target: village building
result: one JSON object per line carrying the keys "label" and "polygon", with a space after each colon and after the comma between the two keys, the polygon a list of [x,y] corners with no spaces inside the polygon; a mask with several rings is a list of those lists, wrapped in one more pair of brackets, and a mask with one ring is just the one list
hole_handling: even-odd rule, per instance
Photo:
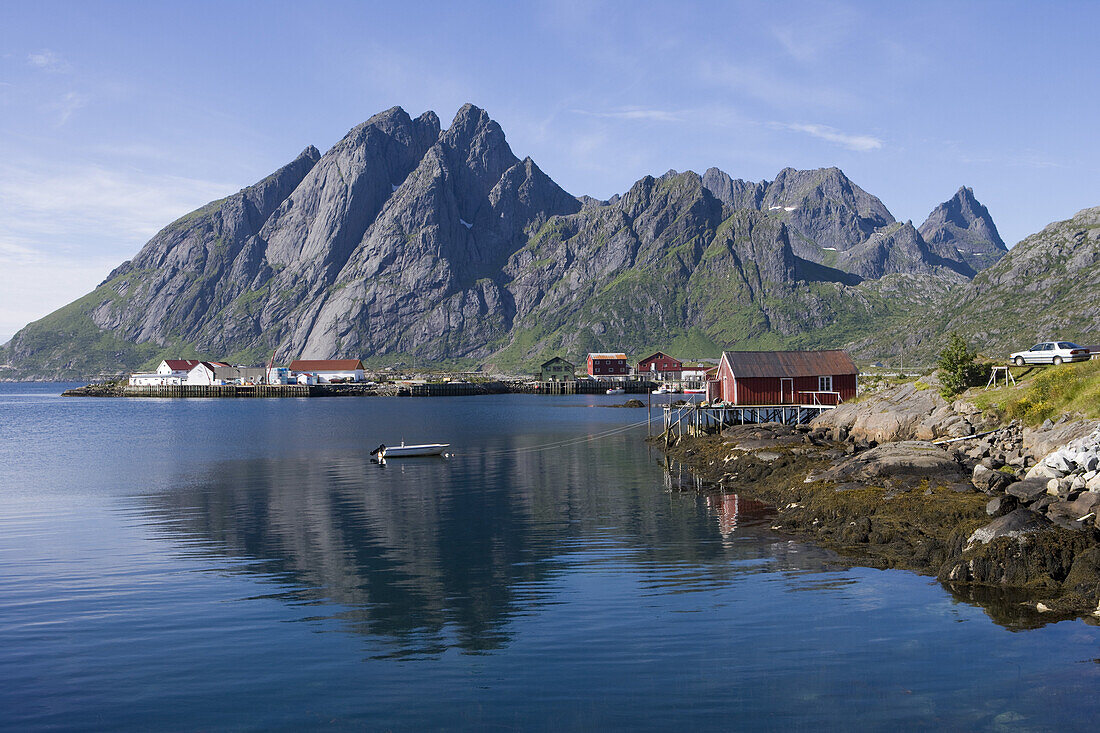
{"label": "village building", "polygon": [[188,359],[167,359],[161,361],[156,371],[157,374],[175,376],[186,378],[187,374],[202,360]]}
{"label": "village building", "polygon": [[135,373],[130,376],[128,382],[130,386],[160,386],[181,385],[185,383],[189,371],[201,362],[197,360],[180,360],[170,359],[161,361],[155,372],[147,373]]}
{"label": "village building", "polygon": [[554,381],[573,381],[575,378],[575,365],[560,357],[554,357],[542,363],[540,367],[539,381],[547,382]]}
{"label": "village building", "polygon": [[680,381],[684,388],[693,389],[699,389],[704,388],[708,379],[716,379],[718,359],[701,359],[682,362]]}
{"label": "village building", "polygon": [[720,401],[735,405],[835,405],[855,397],[857,389],[858,370],[847,353],[842,350],[818,351],[724,351],[720,360],[716,379],[707,383],[707,397],[709,401]]}
{"label": "village building", "polygon": [[224,384],[236,380],[239,375],[236,368],[224,362],[198,362],[188,373],[184,384],[189,385],[210,386]]}
{"label": "village building", "polygon": [[630,376],[630,370],[625,353],[609,352],[594,352],[587,355],[587,374],[595,378],[601,379],[624,380]]}
{"label": "village building", "polygon": [[[295,377],[300,377],[304,375],[311,375],[317,384],[348,382],[361,382],[365,380],[365,370],[361,360],[357,359],[332,359],[328,360],[293,360],[289,366],[291,374]],[[299,378],[298,383],[303,383]]]}
{"label": "village building", "polygon": [[655,381],[680,381],[683,368],[683,363],[662,352],[658,351],[638,362],[637,376],[646,376]]}

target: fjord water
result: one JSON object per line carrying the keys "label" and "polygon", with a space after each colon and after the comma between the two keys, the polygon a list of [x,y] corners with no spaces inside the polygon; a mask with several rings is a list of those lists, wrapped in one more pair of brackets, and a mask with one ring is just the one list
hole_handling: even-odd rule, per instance
{"label": "fjord water", "polygon": [[[844,568],[829,554],[770,531],[767,508],[742,499],[675,490],[692,482],[676,468],[670,473],[643,441],[645,410],[604,408],[624,398],[526,396],[272,400],[151,400],[60,398],[61,385],[0,384],[0,727],[7,729],[181,730],[204,729],[712,729],[929,728],[993,730],[1089,729],[1100,711],[1098,629],[1075,620],[1017,632],[995,624],[982,608],[959,601],[932,580],[904,572]],[[371,446],[400,440],[451,442],[455,456],[369,462]]]}

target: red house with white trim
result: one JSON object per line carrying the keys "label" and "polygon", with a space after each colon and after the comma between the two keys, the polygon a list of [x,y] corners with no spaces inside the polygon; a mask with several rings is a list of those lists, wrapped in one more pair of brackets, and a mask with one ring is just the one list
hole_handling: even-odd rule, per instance
{"label": "red house with white trim", "polygon": [[835,405],[855,397],[857,389],[858,371],[847,352],[840,350],[817,351],[774,351],[768,352],[724,351],[718,368],[717,379],[708,383],[707,398],[736,405]]}
{"label": "red house with white trim", "polygon": [[591,376],[599,378],[605,378],[626,379],[630,374],[630,368],[624,353],[610,352],[594,352],[587,355],[587,373]]}
{"label": "red house with white trim", "polygon": [[659,351],[638,362],[637,373],[638,377],[647,376],[661,381],[674,380],[680,380],[683,369],[682,362],[662,352]]}

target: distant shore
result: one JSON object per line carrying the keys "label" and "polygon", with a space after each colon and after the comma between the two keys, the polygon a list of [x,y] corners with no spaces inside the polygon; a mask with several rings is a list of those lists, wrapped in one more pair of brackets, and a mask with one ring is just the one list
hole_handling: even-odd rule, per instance
{"label": "distant shore", "polygon": [[92,384],[64,391],[62,396],[75,397],[146,398],[150,397],[173,398],[244,398],[382,396],[453,396],[503,394],[603,394],[612,387],[621,388],[628,394],[648,394],[656,385],[649,381],[611,382],[588,380],[550,383],[519,380],[487,380],[478,382],[455,381],[432,382],[424,381],[378,382],[303,385],[212,385],[130,386],[120,382]]}

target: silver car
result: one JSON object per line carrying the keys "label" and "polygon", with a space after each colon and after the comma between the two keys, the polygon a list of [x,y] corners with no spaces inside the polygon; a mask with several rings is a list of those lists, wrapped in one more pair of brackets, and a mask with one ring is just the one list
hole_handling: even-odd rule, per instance
{"label": "silver car", "polygon": [[1090,359],[1090,351],[1071,342],[1042,342],[1025,351],[1017,352],[1010,355],[1009,360],[1019,367],[1028,364],[1052,364],[1057,365],[1067,362],[1086,361]]}

